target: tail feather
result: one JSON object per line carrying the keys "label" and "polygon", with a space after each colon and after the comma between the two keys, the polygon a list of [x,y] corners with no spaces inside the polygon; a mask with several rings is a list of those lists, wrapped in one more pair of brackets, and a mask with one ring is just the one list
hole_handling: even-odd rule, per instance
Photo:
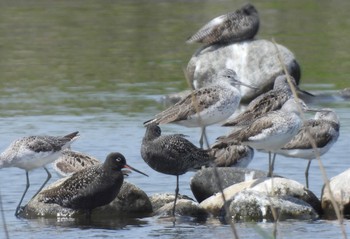
{"label": "tail feather", "polygon": [[79,131],[76,131],[72,133],[64,136],[66,138],[68,138],[72,140],[78,137],[79,137]]}

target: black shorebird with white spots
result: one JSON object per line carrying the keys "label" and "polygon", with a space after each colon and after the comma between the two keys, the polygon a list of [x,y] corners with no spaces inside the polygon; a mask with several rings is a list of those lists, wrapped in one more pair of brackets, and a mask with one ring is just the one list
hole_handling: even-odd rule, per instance
{"label": "black shorebird with white spots", "polygon": [[77,210],[86,210],[90,213],[92,209],[109,203],[115,199],[118,194],[123,183],[124,177],[123,168],[130,169],[146,176],[149,176],[125,163],[126,159],[121,153],[113,152],[108,155],[104,163],[92,166],[81,170],[75,173],[61,184],[55,187],[45,190],[40,193],[39,201],[46,203],[51,203],[60,205],[60,206]]}

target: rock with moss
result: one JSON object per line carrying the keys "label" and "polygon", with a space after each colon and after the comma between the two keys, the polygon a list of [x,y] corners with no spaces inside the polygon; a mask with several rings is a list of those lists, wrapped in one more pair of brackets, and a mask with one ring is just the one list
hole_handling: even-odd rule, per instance
{"label": "rock with moss", "polygon": [[[233,203],[241,206],[232,208],[232,215],[238,215],[236,219],[239,220],[250,220],[259,221],[265,219],[271,219],[268,214],[264,214],[264,210],[266,210],[266,200],[270,200],[277,209],[280,203],[286,200],[290,202],[285,204],[290,206],[290,208],[284,208],[282,212],[284,213],[283,218],[287,219],[295,217],[295,219],[316,219],[322,212],[319,199],[310,191],[306,189],[303,185],[293,180],[274,177],[276,178],[261,178],[235,184],[223,190],[226,201],[229,205]],[[208,198],[199,204],[214,216],[222,215],[222,211],[225,209],[223,198],[221,192]],[[291,212],[296,209],[295,215]],[[260,194],[262,198],[255,197]],[[300,208],[294,204],[300,204]],[[247,201],[243,202],[246,197]],[[248,216],[250,212],[252,215]],[[257,208],[259,205],[259,211]],[[246,195],[247,197],[241,196]]]}
{"label": "rock with moss", "polygon": [[[229,212],[230,218],[236,221],[242,221],[247,222],[252,221],[256,222],[265,220],[269,221],[273,221],[277,220],[281,221],[290,219],[299,220],[314,220],[319,218],[318,214],[311,205],[300,199],[290,196],[285,196],[271,195],[252,190],[245,190],[235,195],[233,199],[229,203]],[[227,214],[223,213],[222,218],[227,218]],[[221,212],[225,212],[225,210],[221,210]]]}
{"label": "rock with moss", "polygon": [[[146,193],[134,185],[126,181],[125,180],[117,196],[110,204],[96,208],[91,211],[91,217],[106,217],[106,218],[123,216],[134,217],[146,216],[152,213],[152,205]],[[75,210],[68,208],[61,207],[60,205],[56,204],[45,203],[40,201],[41,194],[40,192],[37,196],[30,200],[21,213],[21,216],[27,218],[36,218],[41,217],[50,218],[69,217],[74,218],[85,217],[87,212],[84,210]],[[63,178],[46,187],[46,189],[57,186],[68,178]]]}

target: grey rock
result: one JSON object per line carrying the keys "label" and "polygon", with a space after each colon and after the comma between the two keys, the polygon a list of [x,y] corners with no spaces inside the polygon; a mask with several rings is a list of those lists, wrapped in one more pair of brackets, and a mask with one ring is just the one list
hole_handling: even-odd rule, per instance
{"label": "grey rock", "polygon": [[345,99],[350,99],[350,88],[344,88],[344,89],[340,91],[340,95]]}
{"label": "grey rock", "polygon": [[[157,211],[160,208],[169,203],[173,203],[175,199],[175,194],[163,193],[158,193],[149,197],[150,201],[152,205],[153,211]],[[189,200],[194,201],[193,199],[185,195],[178,194],[178,198],[176,199],[185,199]]]}
{"label": "grey rock", "polygon": [[[185,217],[190,217],[195,218],[202,221],[206,219],[209,215],[209,213],[196,202],[192,200],[186,199],[181,199],[177,200],[175,211],[175,215]],[[173,205],[173,201],[166,204],[155,211],[155,215],[160,216],[170,216],[172,215]]]}
{"label": "grey rock", "polygon": [[[271,41],[265,40],[253,40],[239,43],[235,43],[227,45],[213,45],[201,48],[193,55],[188,64],[187,69],[187,75],[194,88],[201,88],[211,83],[215,80],[214,76],[223,68],[230,68],[235,70],[240,80],[247,84],[258,86],[258,90],[253,89],[241,86],[239,88],[242,96],[241,103],[247,103],[259,95],[273,88],[274,79],[279,75],[283,73],[283,69],[279,60],[275,46]],[[292,52],[284,46],[277,44],[278,49],[282,60],[288,71],[295,79],[298,84],[300,77],[300,68]]]}
{"label": "grey rock", "polygon": [[[319,216],[313,208],[307,203],[302,200],[295,198],[291,196],[272,196],[267,194],[252,190],[245,190],[235,195],[235,196],[230,203],[229,207],[230,217],[237,221],[260,221],[264,220],[273,221],[277,219],[281,221],[289,219],[302,220],[316,220]],[[274,212],[277,216],[275,219]]]}
{"label": "grey rock", "polygon": [[[350,188],[348,182],[350,182],[350,169],[347,170],[336,176],[330,179],[329,185],[335,202],[338,206],[345,218],[350,218]],[[324,186],[322,190],[321,200],[321,204],[323,211],[323,217],[327,219],[336,219],[336,214],[333,207],[332,202],[332,198],[328,188]]]}
{"label": "grey rock", "polygon": [[[109,204],[101,207],[95,208],[91,213],[91,217],[116,217],[120,216],[137,217],[148,215],[152,213],[152,205],[146,193],[134,185],[126,181],[124,182],[117,197]],[[25,207],[21,214],[22,217],[27,218],[36,218],[40,217],[51,218],[68,217],[77,218],[87,216],[85,211],[71,209],[62,207],[57,204],[48,204],[38,201],[41,195],[40,192],[37,196],[30,200],[28,204]],[[63,178],[46,187],[50,188],[58,185],[68,178]]]}
{"label": "grey rock", "polygon": [[[285,197],[292,197],[298,200],[303,201],[312,207],[317,214],[321,214],[321,207],[319,199],[310,191],[306,189],[303,185],[293,180],[288,179],[284,178],[265,178],[267,177],[238,183],[226,188],[223,190],[225,197],[226,201],[229,201],[236,197],[238,194],[244,191],[253,191],[259,194],[264,195],[271,195],[274,197],[284,198]],[[201,206],[214,215],[218,215],[224,204],[221,193],[217,193],[217,194],[210,197],[200,203]]]}
{"label": "grey rock", "polygon": [[[220,191],[217,179],[214,172],[214,168],[206,168],[198,171],[192,178],[190,184],[191,189],[193,194],[198,202],[201,202],[207,198]],[[264,177],[266,178],[267,172],[251,169],[235,167],[229,167],[231,168],[223,167],[217,168],[220,178],[220,182],[223,188],[225,188],[237,183],[239,183],[249,179],[254,179]]]}

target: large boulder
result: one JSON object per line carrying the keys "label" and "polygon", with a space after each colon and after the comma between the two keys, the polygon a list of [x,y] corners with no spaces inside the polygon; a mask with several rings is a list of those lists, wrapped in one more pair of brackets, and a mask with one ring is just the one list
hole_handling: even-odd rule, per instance
{"label": "large boulder", "polygon": [[281,56],[282,62],[286,67],[290,74],[299,82],[300,76],[300,68],[292,52],[282,45],[277,44],[278,50],[272,41],[265,40],[254,40],[224,45],[212,45],[201,48],[193,55],[188,64],[187,69],[187,75],[194,88],[201,88],[215,81],[215,77],[220,70],[224,68],[229,68],[235,70],[240,80],[248,84],[258,87],[258,91],[247,87],[242,86],[238,87],[242,95],[242,102],[247,103],[259,95],[273,88],[275,78],[279,75],[283,73],[283,68],[278,56],[278,52]]}
{"label": "large boulder", "polygon": [[[315,210],[309,204],[302,200],[291,196],[275,196],[267,194],[266,192],[262,193],[257,191],[251,190],[246,190],[237,194],[232,200],[229,205],[230,219],[234,219],[236,221],[263,221],[261,220],[273,221],[277,220],[281,221],[289,219],[300,220],[313,220],[318,219],[319,216]],[[227,218],[227,214],[223,214],[221,218]],[[222,212],[226,212],[223,209]]]}
{"label": "large boulder", "polygon": [[[196,173],[192,178],[190,184],[191,189],[193,194],[198,202],[201,202],[207,198],[220,191],[218,180],[215,174],[214,168],[206,168],[196,172]],[[222,188],[225,188],[237,183],[239,183],[247,180],[259,178],[267,176],[267,172],[258,170],[236,167],[217,167],[216,169],[220,178],[220,183]]]}
{"label": "large boulder", "polygon": [[[295,219],[316,219],[321,212],[320,202],[318,199],[312,192],[308,190],[301,184],[293,180],[282,178],[261,178],[235,184],[223,190],[226,202],[230,205],[230,214],[233,216],[238,220],[250,220],[259,221],[265,219],[271,220],[270,214],[266,212],[267,207],[271,206],[274,208],[281,208],[280,205],[289,205],[288,208],[282,208],[283,209],[280,213],[281,218],[286,219],[294,218]],[[201,206],[214,215],[221,215],[224,208],[224,201],[221,193],[218,193],[210,197],[200,203]]]}
{"label": "large boulder", "polygon": [[322,191],[321,202],[322,207],[324,215],[323,216],[328,219],[336,219],[336,216],[332,202],[332,197],[333,196],[334,202],[338,205],[338,207],[342,212],[345,218],[350,218],[350,188],[347,182],[350,182],[350,168],[342,173],[330,179],[329,185],[332,193],[331,197],[331,195],[328,187],[324,186]]}
{"label": "large boulder", "polygon": [[[125,180],[117,196],[110,204],[93,209],[91,213],[91,217],[116,217],[120,216],[137,217],[148,215],[152,213],[152,205],[146,193],[134,185],[126,181]],[[30,218],[45,217],[45,218],[68,217],[77,218],[86,216],[86,211],[80,210],[75,210],[68,208],[64,208],[57,204],[53,204],[45,203],[40,201],[41,193],[30,200],[21,213],[21,217]],[[46,187],[48,188],[46,189],[54,187],[62,183],[62,182],[68,178],[63,178]]]}

